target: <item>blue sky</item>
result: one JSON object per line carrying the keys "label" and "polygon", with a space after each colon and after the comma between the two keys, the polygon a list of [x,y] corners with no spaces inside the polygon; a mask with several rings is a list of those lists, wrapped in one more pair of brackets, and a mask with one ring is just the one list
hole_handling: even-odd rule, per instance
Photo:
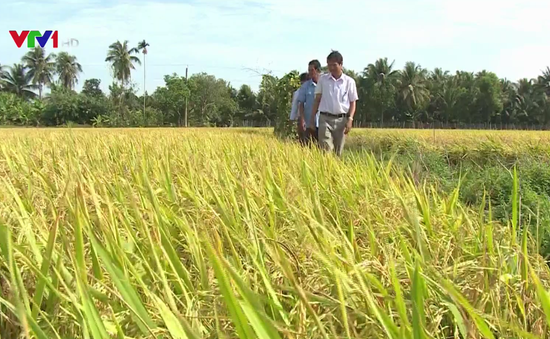
{"label": "blue sky", "polygon": [[[79,90],[86,78],[100,78],[105,91],[112,80],[108,66],[104,61],[108,45],[117,40],[128,40],[132,46],[144,38],[151,44],[147,58],[147,89],[149,93],[163,84],[163,75],[175,72],[184,76],[187,63],[190,73],[206,72],[230,81],[237,88],[246,83],[256,90],[262,77],[258,73],[270,71],[279,76],[292,69],[306,71],[308,61],[317,57],[324,65],[326,56],[334,48],[343,54],[345,67],[359,71],[378,58],[387,57],[401,68],[407,60],[414,61],[427,68],[441,67],[452,72],[458,69],[477,72],[485,68],[511,80],[536,77],[550,64],[550,20],[546,19],[550,11],[550,1],[546,0],[325,0],[196,0],[176,1],[81,0],[15,1],[3,3],[0,25],[0,63],[9,65],[19,61],[26,48],[17,49],[8,30],[58,30],[60,42],[75,37],[80,43],[78,47],[60,47],[56,51],[65,50],[76,55],[84,70],[78,85]],[[138,65],[132,76],[141,93],[143,86],[143,67]],[[46,48],[49,53],[54,51],[50,41]]]}

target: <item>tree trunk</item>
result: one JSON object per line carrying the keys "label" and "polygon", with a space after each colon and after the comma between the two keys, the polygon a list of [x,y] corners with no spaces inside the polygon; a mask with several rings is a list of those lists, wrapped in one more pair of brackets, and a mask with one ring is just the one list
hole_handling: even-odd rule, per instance
{"label": "tree trunk", "polygon": [[143,124],[145,124],[146,118],[146,53],[144,53],[144,58],[143,56],[144,61],[143,66],[144,64],[144,84],[143,91],[144,89],[143,98]]}

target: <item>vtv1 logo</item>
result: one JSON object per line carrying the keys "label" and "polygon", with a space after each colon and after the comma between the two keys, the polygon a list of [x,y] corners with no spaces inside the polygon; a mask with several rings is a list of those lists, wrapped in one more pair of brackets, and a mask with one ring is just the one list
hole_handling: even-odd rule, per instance
{"label": "vtv1 logo", "polygon": [[16,30],[11,30],[10,34],[17,47],[21,48],[26,38],[28,48],[35,48],[35,41],[37,41],[40,47],[44,48],[47,42],[50,38],[53,42],[53,48],[58,48],[58,31],[47,30],[42,34],[36,30],[28,31],[30,30],[25,30],[18,34]]}

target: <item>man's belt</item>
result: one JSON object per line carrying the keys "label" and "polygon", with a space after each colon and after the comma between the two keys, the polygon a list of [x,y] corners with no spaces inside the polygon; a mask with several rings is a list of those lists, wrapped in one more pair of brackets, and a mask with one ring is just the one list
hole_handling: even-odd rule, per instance
{"label": "man's belt", "polygon": [[327,112],[325,112],[321,111],[320,114],[333,117],[340,118],[347,116],[347,113],[335,114]]}

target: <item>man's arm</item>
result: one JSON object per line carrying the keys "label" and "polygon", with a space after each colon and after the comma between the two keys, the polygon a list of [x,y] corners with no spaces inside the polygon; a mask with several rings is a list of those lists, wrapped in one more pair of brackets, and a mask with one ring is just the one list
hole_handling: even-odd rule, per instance
{"label": "man's arm", "polygon": [[306,92],[304,86],[302,85],[299,90],[297,99],[298,103],[298,109],[299,117],[301,124],[299,125],[303,125],[305,122],[304,108],[304,104],[306,100]]}
{"label": "man's arm", "polygon": [[311,126],[316,126],[316,119],[317,113],[319,110],[319,108],[322,96],[323,84],[323,79],[319,77],[319,80],[315,89],[315,97],[312,109],[311,124]]}
{"label": "man's arm", "polygon": [[302,124],[305,122],[304,108],[304,104],[303,102],[299,102],[298,105],[298,113],[299,119]]}
{"label": "man's arm", "polygon": [[316,116],[319,109],[321,99],[321,95],[320,93],[316,93],[314,102],[312,110],[311,122],[311,126],[316,126]]}
{"label": "man's arm", "polygon": [[351,82],[348,96],[350,107],[349,105],[348,118],[344,132],[344,134],[348,134],[351,129],[352,128],[354,115],[356,111],[356,102],[358,99],[356,84],[354,80],[350,80],[353,82]]}
{"label": "man's arm", "polygon": [[358,99],[357,88],[356,83],[354,80],[350,80],[353,82],[350,85],[350,90],[348,96],[350,102],[349,113],[348,111],[350,120],[353,120],[354,115],[356,111],[356,102]]}
{"label": "man's arm", "polygon": [[353,120],[354,115],[356,110],[356,101],[352,101],[351,103],[350,101],[349,114],[349,120]]}

